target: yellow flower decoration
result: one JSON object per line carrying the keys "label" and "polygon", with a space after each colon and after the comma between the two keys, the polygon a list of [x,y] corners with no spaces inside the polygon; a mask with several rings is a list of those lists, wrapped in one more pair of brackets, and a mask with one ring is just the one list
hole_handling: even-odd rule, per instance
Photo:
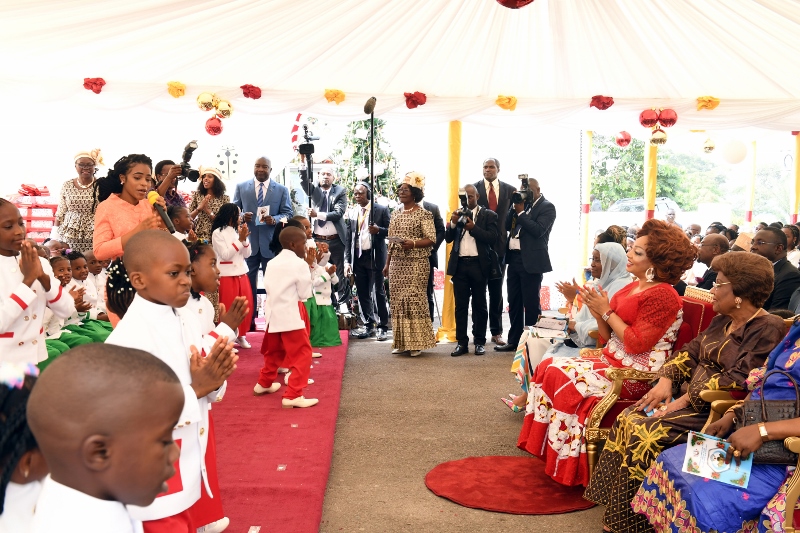
{"label": "yellow flower decoration", "polygon": [[326,89],[324,95],[326,99],[329,103],[334,101],[337,105],[345,100],[345,93],[339,90],[333,89]]}
{"label": "yellow flower decoration", "polygon": [[712,110],[716,108],[720,104],[720,100],[712,96],[702,96],[697,98],[697,111],[704,109]]}
{"label": "yellow flower decoration", "polygon": [[175,98],[178,98],[185,95],[185,91],[186,87],[185,84],[176,81],[172,81],[168,83],[168,90],[169,94]]}
{"label": "yellow flower decoration", "polygon": [[513,96],[509,96],[499,95],[495,103],[501,108],[506,110],[513,111],[516,109],[517,102],[517,98]]}

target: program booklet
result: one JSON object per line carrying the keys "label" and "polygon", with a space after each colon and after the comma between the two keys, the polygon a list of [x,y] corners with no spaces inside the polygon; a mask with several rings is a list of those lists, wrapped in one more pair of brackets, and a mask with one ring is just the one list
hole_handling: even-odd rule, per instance
{"label": "program booklet", "polygon": [[266,225],[265,217],[270,216],[270,206],[262,206],[257,208],[256,219],[256,225]]}
{"label": "program booklet", "polygon": [[569,321],[568,318],[564,318],[548,317],[540,315],[536,324],[531,327],[531,334],[536,337],[543,338],[549,338],[564,339],[568,337],[567,330]]}
{"label": "program booklet", "polygon": [[716,437],[696,432],[689,432],[686,451],[682,469],[683,472],[735,486],[741,488],[747,488],[749,482],[752,466],[752,454],[746,459],[742,459],[738,466],[733,458],[729,464],[725,464],[725,459],[730,443]]}

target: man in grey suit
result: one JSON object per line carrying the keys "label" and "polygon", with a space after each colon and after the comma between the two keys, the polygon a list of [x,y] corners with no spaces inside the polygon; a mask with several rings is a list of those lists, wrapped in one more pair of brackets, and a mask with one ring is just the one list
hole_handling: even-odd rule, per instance
{"label": "man in grey suit", "polygon": [[[266,157],[261,157],[255,161],[254,172],[254,179],[238,183],[235,190],[233,201],[243,213],[250,232],[251,256],[245,260],[249,269],[248,276],[253,294],[253,304],[257,303],[257,285],[259,268],[263,273],[267,264],[274,256],[269,247],[276,225],[292,217],[293,213],[288,188],[270,179],[271,161]],[[269,207],[269,215],[262,216],[257,221],[259,209],[263,207]],[[253,313],[253,320],[250,325],[250,331],[255,331],[255,324],[254,320],[256,313]]]}
{"label": "man in grey suit", "polygon": [[427,293],[431,323],[434,319],[434,296],[433,273],[434,268],[438,268],[438,250],[445,237],[445,227],[438,205],[423,200],[422,207],[433,215],[436,234],[436,241],[429,258],[430,266],[429,276],[427,289]]}
{"label": "man in grey suit", "polygon": [[316,207],[309,211],[310,217],[315,218],[313,236],[315,241],[327,243],[331,255],[330,262],[336,266],[336,272],[340,282],[333,288],[332,299],[333,306],[338,312],[338,303],[346,300],[345,289],[348,285],[344,278],[344,266],[345,244],[347,240],[347,230],[344,217],[347,209],[347,193],[343,187],[335,184],[336,178],[335,171],[331,168],[326,167],[319,172],[319,186],[309,181],[307,172],[301,171],[301,186],[311,198],[313,203]]}
{"label": "man in grey suit", "polygon": [[506,344],[502,337],[503,330],[502,317],[504,307],[503,302],[503,282],[506,264],[505,257],[507,246],[506,218],[511,205],[510,201],[515,187],[498,179],[500,168],[499,162],[495,157],[484,160],[483,167],[483,173],[484,179],[474,183],[479,195],[478,204],[495,212],[498,217],[498,236],[491,248],[497,253],[500,267],[500,278],[488,280],[489,304],[489,323],[492,342],[498,345]]}

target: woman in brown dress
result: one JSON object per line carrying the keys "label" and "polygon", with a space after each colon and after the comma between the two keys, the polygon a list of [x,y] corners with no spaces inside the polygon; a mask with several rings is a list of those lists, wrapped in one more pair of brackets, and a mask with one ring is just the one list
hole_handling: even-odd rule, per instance
{"label": "woman in brown dress", "polygon": [[[641,485],[649,466],[662,450],[686,442],[689,431],[701,431],[708,417],[710,406],[699,397],[702,390],[746,390],[745,381],[750,371],[763,365],[770,352],[783,339],[786,329],[782,320],[761,308],[772,290],[774,276],[771,261],[752,253],[728,253],[714,258],[711,268],[719,274],[712,290],[714,311],[718,313],[705,331],[669,359],[658,372],[659,382],[635,405],[622,412],[615,423],[583,497],[606,507],[603,522],[606,531],[634,533],[652,531],[646,517],[633,513],[631,501]],[[689,384],[684,395],[680,392],[683,384]],[[653,411],[652,417],[643,413]]]}
{"label": "woman in brown dress", "polygon": [[393,212],[388,230],[389,240],[387,262],[383,272],[389,279],[390,298],[393,332],[393,354],[409,353],[412,357],[420,355],[422,350],[435,347],[436,343],[428,308],[427,285],[429,274],[429,256],[435,241],[435,230],[432,214],[421,207],[425,177],[418,172],[410,172],[402,179],[397,191],[398,199],[403,205]]}
{"label": "woman in brown dress", "polygon": [[67,181],[61,186],[60,199],[55,218],[54,224],[60,237],[54,237],[67,244],[69,248],[83,252],[91,251],[93,244],[94,216],[93,210],[95,173],[98,165],[103,165],[103,160],[99,149],[77,153],[74,160],[77,177]]}

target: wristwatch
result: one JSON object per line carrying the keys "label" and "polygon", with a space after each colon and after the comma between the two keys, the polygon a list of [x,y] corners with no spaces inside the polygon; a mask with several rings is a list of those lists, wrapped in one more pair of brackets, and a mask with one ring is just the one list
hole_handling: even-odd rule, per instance
{"label": "wristwatch", "polygon": [[610,309],[600,317],[604,320],[602,321],[608,322],[608,321],[613,313],[614,315],[615,311],[612,309]]}
{"label": "wristwatch", "polygon": [[760,422],[759,421],[758,426],[762,441],[766,443],[767,442],[769,441],[769,436],[765,426],[765,422]]}

